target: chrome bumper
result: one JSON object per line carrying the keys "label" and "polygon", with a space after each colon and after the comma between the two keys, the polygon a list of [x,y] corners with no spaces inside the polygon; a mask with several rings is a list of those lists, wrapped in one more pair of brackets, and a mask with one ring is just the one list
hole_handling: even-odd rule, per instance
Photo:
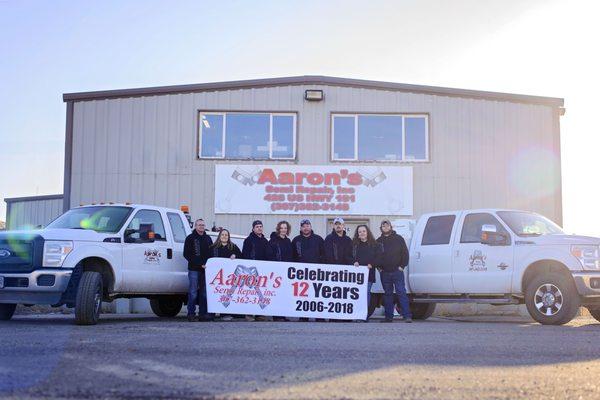
{"label": "chrome bumper", "polygon": [[[586,297],[600,297],[600,272],[575,272],[572,274],[576,285],[577,289],[580,295]],[[593,287],[592,281],[597,282]]]}
{"label": "chrome bumper", "polygon": [[[18,273],[0,273],[6,282],[6,278],[28,278],[28,287],[8,287],[0,288],[0,303],[37,304],[57,304],[60,300],[68,285],[73,271],[72,269],[39,269],[26,274]],[[40,275],[53,275],[55,278],[54,285],[50,286],[38,286],[37,282]]]}

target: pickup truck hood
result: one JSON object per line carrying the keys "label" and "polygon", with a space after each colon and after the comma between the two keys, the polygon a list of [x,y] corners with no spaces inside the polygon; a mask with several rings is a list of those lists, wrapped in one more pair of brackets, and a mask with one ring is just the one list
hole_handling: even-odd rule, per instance
{"label": "pickup truck hood", "polygon": [[520,241],[531,242],[538,245],[596,245],[596,246],[600,245],[600,238],[591,237],[585,236],[574,235],[560,234],[555,234],[551,235],[545,235],[537,237],[519,237],[515,240]]}
{"label": "pickup truck hood", "polygon": [[46,240],[67,240],[78,241],[101,242],[106,238],[118,236],[117,234],[99,233],[93,230],[75,229],[40,229],[42,230],[10,231],[4,232],[3,235],[10,237],[25,237],[38,235],[42,237]]}

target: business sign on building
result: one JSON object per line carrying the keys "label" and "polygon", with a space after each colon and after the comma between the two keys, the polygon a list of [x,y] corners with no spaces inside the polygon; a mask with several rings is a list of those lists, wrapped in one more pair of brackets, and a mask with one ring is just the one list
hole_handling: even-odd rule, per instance
{"label": "business sign on building", "polygon": [[413,215],[413,167],[348,165],[255,165],[217,164],[215,174],[215,213],[222,214],[301,214],[386,215]]}
{"label": "business sign on building", "polygon": [[328,265],[231,259],[221,258],[211,258],[207,263],[205,276],[206,282],[208,311],[212,313],[230,314],[342,319],[365,319],[367,315],[367,287],[369,271],[366,266]]}

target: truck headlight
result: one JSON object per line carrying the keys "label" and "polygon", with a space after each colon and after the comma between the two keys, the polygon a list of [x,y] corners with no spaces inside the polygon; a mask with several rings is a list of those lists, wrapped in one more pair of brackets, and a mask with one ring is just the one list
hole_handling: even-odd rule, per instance
{"label": "truck headlight", "polygon": [[583,268],[590,269],[600,269],[600,246],[580,245],[571,246],[571,254],[578,259],[581,264]]}
{"label": "truck headlight", "polygon": [[67,256],[73,249],[73,241],[44,241],[43,262],[43,267],[62,267],[64,261]]}

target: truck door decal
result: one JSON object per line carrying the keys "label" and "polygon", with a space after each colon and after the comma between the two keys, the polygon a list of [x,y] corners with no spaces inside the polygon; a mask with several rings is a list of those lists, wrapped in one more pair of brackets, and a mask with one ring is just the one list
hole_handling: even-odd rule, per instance
{"label": "truck door decal", "polygon": [[473,272],[486,271],[487,271],[487,269],[485,261],[487,257],[483,254],[481,250],[474,250],[473,254],[469,257],[469,265],[470,263],[469,271]]}

